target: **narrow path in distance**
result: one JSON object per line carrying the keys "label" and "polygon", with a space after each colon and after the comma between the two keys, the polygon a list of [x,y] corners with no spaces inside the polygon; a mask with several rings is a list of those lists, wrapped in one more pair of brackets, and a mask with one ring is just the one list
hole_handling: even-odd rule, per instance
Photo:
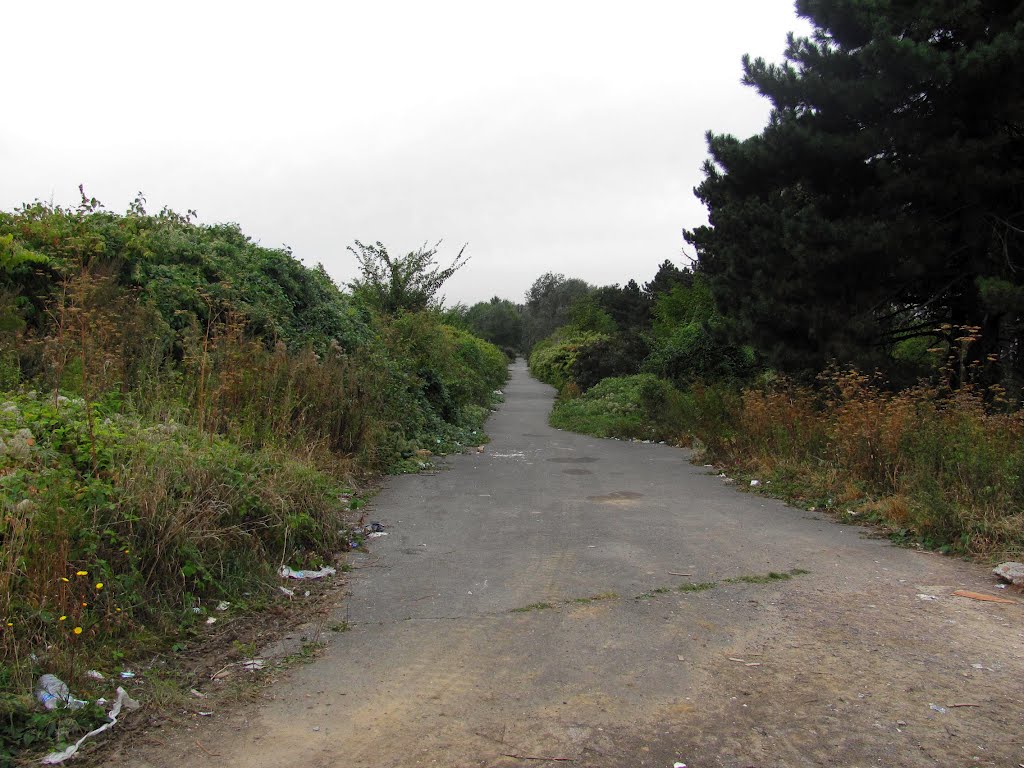
{"label": "narrow path in distance", "polygon": [[[273,699],[236,718],[204,727],[203,744],[215,746],[220,766],[316,768],[426,766],[673,766],[914,766],[1017,765],[1024,762],[1023,605],[980,603],[950,595],[957,588],[994,593],[986,568],[869,539],[861,530],[730,487],[673,447],[589,438],[546,426],[554,391],[530,378],[522,361],[513,366],[505,403],[487,424],[492,440],[484,452],[451,457],[436,474],[392,478],[374,503],[373,517],[386,525],[389,536],[372,541],[372,554],[355,559],[349,598],[335,619],[350,622],[314,663],[297,668],[273,688]],[[194,747],[195,734],[130,755],[135,766],[210,766],[212,758]]]}

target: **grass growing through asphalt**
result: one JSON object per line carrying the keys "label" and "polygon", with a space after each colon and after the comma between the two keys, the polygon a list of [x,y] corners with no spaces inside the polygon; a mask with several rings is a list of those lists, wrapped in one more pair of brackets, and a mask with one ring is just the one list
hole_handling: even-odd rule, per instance
{"label": "grass growing through asphalt", "polygon": [[[791,580],[794,576],[807,575],[810,571],[800,568],[795,568],[785,572],[770,572],[766,574],[751,574],[733,577],[722,580],[721,584],[735,584],[739,583],[762,584]],[[636,596],[634,599],[640,601],[650,600],[659,595],[675,591],[683,593],[695,593],[715,589],[720,582],[690,582],[674,588],[668,587],[659,587]]]}
{"label": "grass growing through asphalt", "polygon": [[689,583],[678,586],[677,591],[686,593],[687,592],[697,592],[709,590],[717,586],[717,582],[702,582],[698,583]]}
{"label": "grass growing through asphalt", "polygon": [[723,583],[736,583],[765,584],[778,581],[784,581],[792,579],[795,575],[803,575],[810,572],[803,569],[794,569],[788,572],[770,572],[766,574],[746,575],[725,579]]}
{"label": "grass growing through asphalt", "polygon": [[526,613],[534,611],[538,611],[552,609],[556,606],[547,602],[538,602],[529,605],[516,608],[510,610],[509,613]]}
{"label": "grass growing through asphalt", "polygon": [[618,599],[619,595],[614,592],[606,592],[587,597],[576,598],[569,601],[568,602],[575,604],[590,604],[595,602]]}

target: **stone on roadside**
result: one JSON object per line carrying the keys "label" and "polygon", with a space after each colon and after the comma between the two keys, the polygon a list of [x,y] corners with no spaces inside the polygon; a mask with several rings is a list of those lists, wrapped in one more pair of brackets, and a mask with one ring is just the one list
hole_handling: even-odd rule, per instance
{"label": "stone on roadside", "polygon": [[1016,586],[1024,587],[1024,563],[1018,562],[1006,562],[997,566],[993,569],[993,573],[1000,578]]}

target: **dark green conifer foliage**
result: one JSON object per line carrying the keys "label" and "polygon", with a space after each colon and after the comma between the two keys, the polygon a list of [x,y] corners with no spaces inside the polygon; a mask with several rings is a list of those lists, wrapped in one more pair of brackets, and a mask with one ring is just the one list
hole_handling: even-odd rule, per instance
{"label": "dark green conifer foliage", "polygon": [[[918,335],[932,335],[941,324],[978,327],[981,337],[963,355],[987,366],[987,381],[1021,379],[1022,309],[1024,305],[1024,22],[1024,3],[999,0],[897,2],[893,0],[798,0],[797,11],[816,26],[812,38],[790,37],[782,66],[744,57],[744,80],[773,103],[770,122],[760,134],[742,141],[728,135],[708,133],[710,155],[697,195],[709,208],[711,225],[687,232],[722,310],[738,318],[740,328],[776,365],[793,370],[818,368],[828,359],[884,365],[895,342]],[[952,329],[947,342],[963,335]]]}

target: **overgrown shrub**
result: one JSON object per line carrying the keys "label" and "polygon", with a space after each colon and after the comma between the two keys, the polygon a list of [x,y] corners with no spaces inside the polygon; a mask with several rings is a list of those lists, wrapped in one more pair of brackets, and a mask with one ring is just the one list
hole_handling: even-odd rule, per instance
{"label": "overgrown shrub", "polygon": [[649,374],[605,379],[578,397],[560,399],[556,404],[549,419],[552,426],[602,437],[615,437],[660,440],[675,440],[681,435],[683,407],[681,394],[668,383]]}
{"label": "overgrown shrub", "polygon": [[618,334],[611,337],[596,339],[580,347],[570,368],[570,379],[584,392],[605,378],[625,376],[636,374],[650,350],[645,339],[637,334]]}
{"label": "overgrown shrub", "polygon": [[587,348],[608,341],[609,337],[603,334],[586,331],[576,331],[570,328],[564,328],[536,344],[530,354],[529,363],[530,369],[535,377],[560,389],[571,383],[575,384],[572,373],[579,355],[584,354]]}

